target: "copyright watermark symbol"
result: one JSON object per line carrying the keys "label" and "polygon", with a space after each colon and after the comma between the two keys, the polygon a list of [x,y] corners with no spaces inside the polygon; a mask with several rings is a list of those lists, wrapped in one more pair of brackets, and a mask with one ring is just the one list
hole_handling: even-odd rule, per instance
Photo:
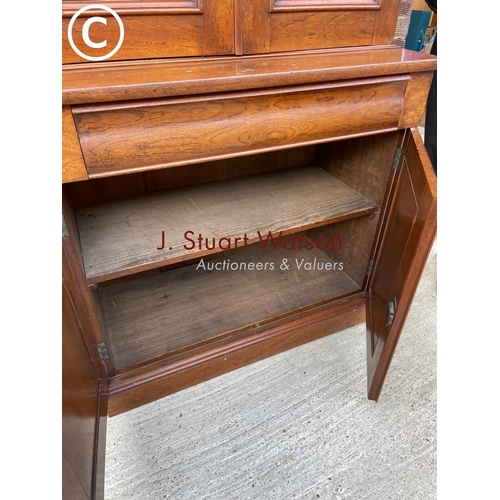
{"label": "copyright watermark symbol", "polygon": [[[124,39],[124,25],[117,13],[110,8],[106,6],[98,4],[91,4],[80,9],[72,17],[68,26],[68,40],[73,50],[81,57],[90,61],[100,61],[105,60],[113,56],[120,48]],[[73,27],[75,22],[80,15],[89,10],[98,10],[105,11],[113,16],[117,22],[119,27],[120,33],[118,41],[116,45],[111,51],[104,55],[98,56],[90,56],[81,51],[75,44],[73,38]],[[88,18],[84,23],[82,29],[82,37],[85,44],[92,49],[101,49],[107,46],[107,40],[99,42],[95,42],[91,40],[89,33],[90,28],[92,24],[97,23],[107,25],[108,18],[96,15]]]}

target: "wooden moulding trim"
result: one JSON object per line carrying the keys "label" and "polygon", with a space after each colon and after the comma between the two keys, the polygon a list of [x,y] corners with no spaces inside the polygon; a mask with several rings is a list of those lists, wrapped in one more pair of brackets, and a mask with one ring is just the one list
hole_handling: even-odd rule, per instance
{"label": "wooden moulding trim", "polygon": [[325,90],[334,90],[349,87],[400,82],[406,86],[410,80],[410,75],[402,74],[404,75],[396,75],[384,78],[362,78],[354,80],[347,80],[318,84],[276,87],[272,88],[261,88],[244,92],[234,92],[207,94],[202,96],[196,95],[191,95],[183,97],[164,98],[147,101],[130,101],[110,103],[106,103],[94,105],[79,105],[71,108],[74,115],[84,115],[88,113],[100,113],[108,111],[150,108],[167,105],[190,104],[200,104],[214,101],[231,100],[246,98],[250,98],[296,94],[302,95],[311,92]]}
{"label": "wooden moulding trim", "polygon": [[395,46],[388,46],[384,48],[341,49],[274,55],[167,60],[83,64],[63,67],[63,85],[62,96],[63,104],[82,104],[191,95],[296,85],[332,82],[342,80],[383,76],[435,70],[437,66],[435,56],[401,49]]}
{"label": "wooden moulding trim", "polygon": [[[283,320],[272,323],[263,328],[258,325],[253,329],[241,333],[228,344],[214,342],[213,349],[197,353],[193,352],[190,357],[178,360],[166,359],[142,368],[113,377],[110,381],[109,404],[109,415],[113,416],[159,398],[254,362],[355,325],[365,321],[365,293],[361,292],[346,298],[303,312],[292,315]],[[146,389],[151,385],[151,391]]]}
{"label": "wooden moulding trim", "polygon": [[377,0],[294,0],[270,0],[270,12],[296,12],[319,11],[346,10],[346,11],[359,10],[380,10],[380,6]]}
{"label": "wooden moulding trim", "polygon": [[[106,6],[112,9],[120,15],[144,15],[167,14],[177,15],[182,14],[202,14],[202,0],[151,1],[138,3],[133,0],[118,0],[106,2]],[[86,6],[95,3],[99,3],[92,0],[87,1],[63,2],[62,17],[65,18],[73,16],[78,10]],[[90,10],[81,14],[82,17],[88,17],[97,11]],[[108,16],[111,14],[99,11],[99,15]]]}

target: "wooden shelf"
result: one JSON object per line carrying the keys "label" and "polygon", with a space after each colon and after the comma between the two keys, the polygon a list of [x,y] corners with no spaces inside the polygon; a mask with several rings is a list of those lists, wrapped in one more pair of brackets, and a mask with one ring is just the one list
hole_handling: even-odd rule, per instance
{"label": "wooden shelf", "polygon": [[[248,244],[267,238],[269,233],[275,236],[288,234],[377,212],[378,206],[317,166],[307,166],[298,168],[280,170],[258,175],[238,178],[145,195],[140,197],[76,208],[76,214],[86,276],[89,283],[96,283],[123,276],[220,252],[244,244],[244,235]],[[162,245],[162,231],[165,231],[165,250],[158,250]],[[202,245],[198,241],[198,235],[202,235]],[[215,248],[211,249],[213,241],[215,237]],[[208,237],[208,245],[203,241]]]}
{"label": "wooden shelf", "polygon": [[[114,366],[118,370],[140,364],[184,349],[191,348],[260,323],[265,322],[315,304],[321,303],[359,290],[359,286],[342,270],[335,269],[332,260],[318,249],[295,251],[268,247],[264,251],[259,244],[245,250],[230,252],[228,256],[202,261],[206,265],[238,265],[238,270],[205,270],[197,263],[164,272],[104,285],[99,288],[99,292],[107,334],[107,343]],[[316,258],[316,267],[323,263],[323,269],[304,269],[305,262],[314,263]],[[260,270],[248,270],[249,263],[259,264],[267,267]],[[287,259],[289,270],[280,269],[283,259]],[[299,269],[295,260],[304,263]],[[331,269],[325,269],[324,265],[329,262]]]}

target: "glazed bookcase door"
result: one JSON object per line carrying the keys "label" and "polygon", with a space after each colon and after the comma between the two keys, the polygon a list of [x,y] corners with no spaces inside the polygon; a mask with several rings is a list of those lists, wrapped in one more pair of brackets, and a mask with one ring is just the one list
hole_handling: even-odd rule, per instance
{"label": "glazed bookcase door", "polygon": [[367,331],[368,396],[372,400],[378,399],[393,355],[414,295],[436,234],[436,178],[420,135],[417,129],[408,129],[406,135],[401,162],[395,180],[395,187],[372,278],[368,288],[366,317]]}
{"label": "glazed bookcase door", "polygon": [[399,4],[399,0],[236,0],[236,52],[243,54],[272,53],[286,51],[365,46],[392,43],[397,19]]}
{"label": "glazed bookcase door", "polygon": [[[124,35],[122,44],[118,51],[105,61],[130,60],[234,54],[234,0],[116,0],[100,2],[88,1],[63,1],[62,40],[63,64],[90,62],[82,57],[71,47],[68,37],[68,28],[73,15],[81,9],[92,4],[104,5],[116,12],[123,24]],[[74,43],[79,50],[88,56],[98,58],[108,54],[118,43],[120,36],[119,24],[112,15],[102,10],[90,10],[78,16],[71,30]],[[105,18],[106,22],[101,20],[87,25],[88,37],[92,44],[106,44],[102,47],[90,47],[85,43],[83,33],[85,23],[91,17]]]}

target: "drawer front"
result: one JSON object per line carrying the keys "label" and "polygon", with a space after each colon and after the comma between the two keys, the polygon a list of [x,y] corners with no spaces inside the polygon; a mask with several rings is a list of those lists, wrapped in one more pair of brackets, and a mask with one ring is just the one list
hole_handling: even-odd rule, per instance
{"label": "drawer front", "polygon": [[409,76],[395,76],[354,82],[348,81],[324,85],[306,86],[251,92],[241,92],[207,97],[181,98],[149,102],[94,106],[74,106],[73,111],[87,169],[90,177],[99,177],[134,171],[142,171],[279,149],[297,145],[318,143],[365,134],[396,130],[403,112],[404,94],[409,80]]}

